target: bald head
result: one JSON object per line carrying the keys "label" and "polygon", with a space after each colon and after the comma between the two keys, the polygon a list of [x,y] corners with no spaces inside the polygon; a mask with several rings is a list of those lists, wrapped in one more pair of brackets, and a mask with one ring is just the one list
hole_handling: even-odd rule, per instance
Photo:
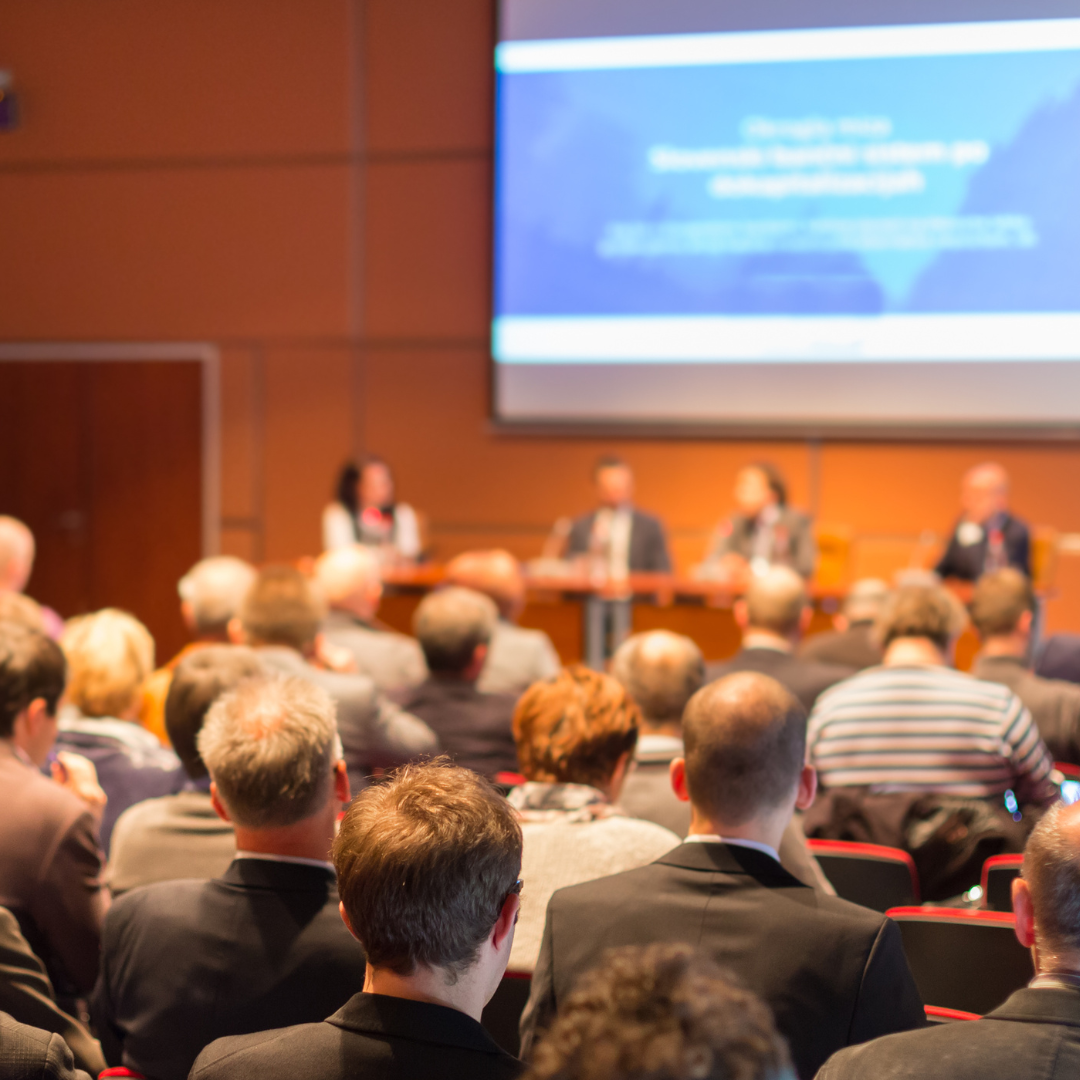
{"label": "bald head", "polygon": [[504,549],[467,552],[452,559],[446,568],[446,579],[448,583],[470,589],[488,596],[497,606],[502,617],[513,622],[519,616],[525,600],[525,580],[518,560]]}
{"label": "bald head", "polygon": [[1069,806],[1058,803],[1049,809],[1034,829],[1025,846],[1022,876],[1029,887],[1035,922],[1035,935],[1043,967],[1053,967],[1047,961],[1056,958],[1069,957],[1074,964],[1080,955],[1080,802]]}
{"label": "bald head", "polygon": [[705,675],[704,660],[700,649],[690,638],[663,630],[632,635],[617,649],[612,662],[612,673],[638,705],[646,722],[654,726],[679,725],[688,700],[703,686]]}
{"label": "bald head", "polygon": [[754,575],[751,579],[745,599],[747,628],[753,630],[763,630],[789,638],[798,631],[803,611],[807,605],[808,599],[804,579],[791,568],[782,566],[774,566],[761,575]]}
{"label": "bald head", "polygon": [[0,515],[0,592],[8,592],[21,593],[25,588],[32,570],[35,553],[35,542],[30,530],[24,523],[13,517]]}
{"label": "bald head", "polygon": [[970,469],[964,476],[962,483],[961,499],[964,515],[967,520],[981,524],[1007,509],[1009,492],[1009,478],[1003,467],[995,463],[982,463]]}
{"label": "bald head", "polygon": [[794,796],[805,761],[806,713],[795,697],[773,678],[757,673],[742,671],[711,683],[691,697],[683,717],[687,786],[694,809],[710,820],[738,825],[773,812]]}
{"label": "bald head", "polygon": [[250,564],[239,558],[228,556],[218,556],[201,560],[177,583],[185,618],[193,632],[204,638],[225,637],[230,620],[238,616],[243,599],[255,580],[256,572]]}
{"label": "bald head", "polygon": [[351,613],[365,621],[371,620],[376,613],[382,594],[380,561],[371,549],[363,545],[355,544],[323,553],[316,561],[314,576],[330,608]]}

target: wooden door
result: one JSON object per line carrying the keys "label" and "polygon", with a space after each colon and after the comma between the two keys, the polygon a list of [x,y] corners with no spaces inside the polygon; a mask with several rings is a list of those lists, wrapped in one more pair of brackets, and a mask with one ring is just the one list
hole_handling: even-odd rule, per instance
{"label": "wooden door", "polygon": [[156,639],[159,662],[169,659],[187,639],[178,611],[177,580],[201,555],[202,364],[192,361],[0,361],[0,512],[23,519],[35,533],[38,554],[28,593],[66,617],[112,605],[131,612],[146,624]]}

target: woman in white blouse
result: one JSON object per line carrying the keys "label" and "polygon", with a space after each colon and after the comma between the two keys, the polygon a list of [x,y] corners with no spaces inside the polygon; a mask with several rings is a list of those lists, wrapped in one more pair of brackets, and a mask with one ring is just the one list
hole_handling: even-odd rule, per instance
{"label": "woman in white blouse", "polygon": [[380,549],[388,560],[394,562],[412,562],[419,558],[421,551],[419,526],[416,513],[408,503],[395,502],[393,477],[386,462],[376,456],[368,456],[360,467],[351,462],[342,468],[337,487],[337,499],[323,510],[323,549],[330,550],[349,546],[358,542]]}

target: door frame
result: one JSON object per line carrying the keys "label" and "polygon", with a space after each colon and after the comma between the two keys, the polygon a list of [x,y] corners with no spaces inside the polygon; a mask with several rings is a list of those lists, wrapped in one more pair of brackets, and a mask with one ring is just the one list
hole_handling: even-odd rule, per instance
{"label": "door frame", "polygon": [[201,404],[202,420],[201,443],[201,536],[202,558],[219,554],[221,538],[221,407],[220,352],[214,344],[197,342],[117,343],[98,342],[88,343],[10,343],[0,343],[0,361],[68,362],[75,361],[195,361],[201,363]]}

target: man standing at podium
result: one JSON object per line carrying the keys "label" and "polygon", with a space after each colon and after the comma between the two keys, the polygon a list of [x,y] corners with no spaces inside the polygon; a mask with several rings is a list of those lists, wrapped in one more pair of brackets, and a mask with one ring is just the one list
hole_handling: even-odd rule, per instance
{"label": "man standing at podium", "polygon": [[955,528],[945,552],[935,569],[941,577],[973,581],[985,574],[1011,565],[1030,577],[1030,535],[1026,524],[1010,514],[1008,508],[1009,486],[1008,475],[999,464],[985,463],[971,468],[963,477],[961,497],[962,515]]}
{"label": "man standing at podium", "polygon": [[599,508],[574,520],[569,534],[567,558],[589,557],[612,578],[625,578],[629,572],[670,572],[671,566],[664,529],[659,519],[638,510],[633,506],[633,473],[626,462],[616,456],[606,456],[599,459],[594,470],[594,480]]}

